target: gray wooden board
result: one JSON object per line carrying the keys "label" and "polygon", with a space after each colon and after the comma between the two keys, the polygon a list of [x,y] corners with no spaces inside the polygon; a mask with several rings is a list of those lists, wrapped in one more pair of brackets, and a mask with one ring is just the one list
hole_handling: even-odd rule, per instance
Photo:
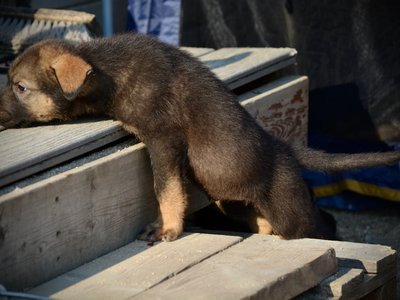
{"label": "gray wooden board", "polygon": [[[154,193],[151,169],[144,143],[140,143],[107,156],[20,189],[16,189],[0,197],[0,231],[1,235],[0,246],[0,282],[9,289],[24,289],[41,283],[121,246],[132,240],[144,226],[155,219],[157,211],[157,204]],[[192,212],[206,206],[209,202],[205,195],[193,186],[188,189],[193,199],[188,211]]]}
{"label": "gray wooden board", "polygon": [[[75,148],[80,147],[79,155],[89,151],[96,147],[101,147],[105,143],[93,144],[93,139],[105,142],[111,142],[125,134],[117,122],[107,121],[100,123],[80,123],[76,126],[69,124],[53,126],[44,126],[0,131],[0,187],[22,178],[61,162],[71,158],[71,153],[67,154]],[[210,66],[220,79],[227,83],[232,88],[239,86],[294,62],[296,50],[287,48],[278,49],[270,48],[228,48],[211,52],[200,57],[200,59]],[[85,148],[81,146],[90,143],[92,147]],[[107,135],[109,139],[101,139]],[[119,130],[119,134],[114,133]]]}
{"label": "gray wooden board", "polygon": [[15,190],[0,197],[0,230],[1,234],[0,251],[0,282],[9,289],[18,289],[31,287],[115,249],[131,241],[145,225],[154,220],[157,212],[157,203],[155,199],[150,164],[143,144],[138,144],[113,154],[23,188]]}
{"label": "gray wooden board", "polygon": [[[0,231],[2,235],[0,246],[0,281],[8,287],[17,289],[31,287],[69,270],[96,257],[121,246],[133,239],[142,228],[153,219],[157,210],[157,204],[153,190],[153,179],[150,165],[144,144],[140,143],[77,167],[31,184],[14,189],[0,196]],[[208,199],[200,190],[190,187],[191,199],[189,213],[210,204]],[[267,98],[260,97],[258,101],[267,101]],[[257,105],[251,100],[248,105]]]}
{"label": "gray wooden board", "polygon": [[272,299],[290,299],[316,285],[322,280],[336,271],[337,265],[334,251],[331,247],[311,245],[301,240],[286,241],[282,240],[272,240],[260,235],[254,235],[241,242],[189,269],[130,299]]}
{"label": "gray wooden board", "polygon": [[[373,274],[365,273],[365,270],[357,269],[339,268],[338,272],[322,281],[318,286],[300,295],[296,300],[304,300],[337,299],[360,299],[377,289],[384,286],[392,280],[396,278],[396,274],[395,270],[389,270],[380,274]],[[394,299],[395,295],[393,298],[387,298],[389,299]],[[386,298],[381,298],[386,300]]]}
{"label": "gray wooden board", "polygon": [[[178,274],[208,258],[240,242],[242,237],[194,233],[185,236],[171,243],[160,243],[143,251],[145,242],[137,241],[83,266],[71,271],[32,290],[33,293],[58,299],[126,299],[142,292]],[[137,254],[136,247],[142,252]]]}
{"label": "gray wooden board", "polygon": [[53,125],[48,125],[16,129],[10,129],[0,132],[0,187],[48,168],[113,142],[127,135],[118,122],[107,120],[92,121]]}
{"label": "gray wooden board", "polygon": [[354,289],[360,286],[364,279],[364,275],[365,271],[360,269],[339,268],[337,272],[325,279],[317,286],[308,291],[301,295],[296,299],[300,300],[313,299],[318,298],[323,299],[321,298],[327,299],[332,298],[339,299],[347,296],[351,293],[353,293]]}
{"label": "gray wooden board", "polygon": [[315,240],[309,239],[310,244],[323,244],[335,248],[336,254],[338,258],[338,262],[341,267],[364,269],[369,273],[381,273],[392,270],[396,267],[396,251],[390,247],[380,245],[356,243],[350,242],[328,241],[323,240],[316,242]]}
{"label": "gray wooden board", "polygon": [[292,64],[295,62],[296,50],[289,48],[223,48],[207,54],[200,57],[201,62],[202,61],[213,70],[216,75],[221,79],[232,89],[233,89],[250,82],[256,79],[276,71]]}

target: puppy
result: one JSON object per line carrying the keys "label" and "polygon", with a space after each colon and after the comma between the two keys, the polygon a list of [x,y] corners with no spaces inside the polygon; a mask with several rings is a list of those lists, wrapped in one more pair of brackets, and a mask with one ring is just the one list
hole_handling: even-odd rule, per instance
{"label": "puppy", "polygon": [[127,34],[107,39],[99,39],[80,44],[74,44],[59,40],[44,41],[29,48],[14,61],[8,72],[8,85],[0,92],[0,124],[6,127],[37,121],[45,122],[56,119],[67,120],[90,114],[103,114],[120,121],[126,130],[140,138],[147,146],[153,170],[155,191],[159,204],[159,219],[148,229],[155,231],[151,239],[170,241],[176,239],[183,230],[183,220],[188,202],[186,187],[189,180],[198,185],[214,200],[243,201],[255,207],[258,215],[272,228],[266,229],[287,239],[308,237],[323,238],[329,236],[321,226],[321,216],[313,205],[307,187],[300,174],[301,167],[323,170],[338,170],[392,163],[400,159],[400,153],[372,154],[334,155],[290,145],[267,134],[242,107],[237,100],[206,66],[188,54],[148,36]]}

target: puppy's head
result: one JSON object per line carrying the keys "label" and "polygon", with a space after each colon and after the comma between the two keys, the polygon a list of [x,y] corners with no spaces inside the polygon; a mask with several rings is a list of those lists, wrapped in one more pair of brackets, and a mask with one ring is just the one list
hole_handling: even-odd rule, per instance
{"label": "puppy's head", "polygon": [[29,48],[16,59],[11,66],[8,73],[8,85],[0,91],[0,125],[6,127],[11,127],[21,123],[40,122],[45,122],[57,119],[65,120],[70,118],[70,111],[72,104],[79,94],[83,93],[86,81],[92,72],[92,67],[80,57],[74,53],[74,47],[66,42],[53,40],[39,43]]}

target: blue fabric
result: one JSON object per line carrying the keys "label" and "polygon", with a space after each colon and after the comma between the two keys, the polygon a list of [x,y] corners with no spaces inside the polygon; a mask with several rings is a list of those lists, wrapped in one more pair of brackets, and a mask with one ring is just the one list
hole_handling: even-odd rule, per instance
{"label": "blue fabric", "polygon": [[395,202],[387,201],[380,198],[364,196],[356,193],[348,192],[343,192],[339,194],[329,197],[320,198],[316,199],[316,203],[318,206],[330,208],[346,210],[351,211],[359,211],[389,208],[400,209],[400,204]]}
{"label": "blue fabric", "polygon": [[133,30],[145,34],[155,35],[161,40],[170,44],[178,46],[179,45],[180,15],[180,0],[128,0],[128,30]]}

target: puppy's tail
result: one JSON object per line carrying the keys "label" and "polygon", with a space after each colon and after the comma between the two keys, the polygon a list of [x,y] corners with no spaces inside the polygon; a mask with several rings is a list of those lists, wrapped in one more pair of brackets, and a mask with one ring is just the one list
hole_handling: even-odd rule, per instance
{"label": "puppy's tail", "polygon": [[366,168],[387,165],[400,161],[400,151],[393,152],[373,153],[359,153],[355,154],[335,153],[327,153],[323,151],[315,150],[297,145],[292,147],[294,153],[301,166],[307,169],[329,172],[343,171],[360,168]]}

